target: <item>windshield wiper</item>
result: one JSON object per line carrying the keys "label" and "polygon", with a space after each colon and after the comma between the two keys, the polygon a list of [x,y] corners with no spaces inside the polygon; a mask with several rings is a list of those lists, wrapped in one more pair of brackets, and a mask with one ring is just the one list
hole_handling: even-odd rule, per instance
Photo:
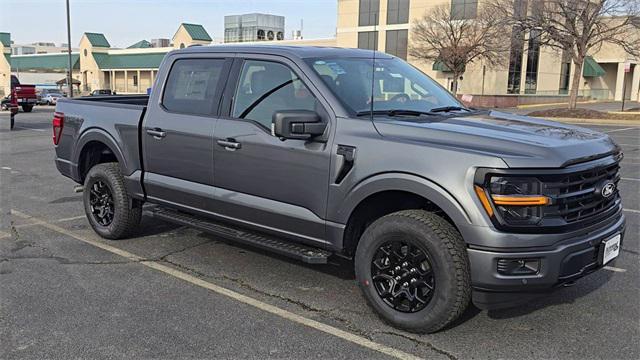
{"label": "windshield wiper", "polygon": [[432,115],[436,115],[432,112],[429,112],[413,110],[403,109],[393,109],[389,110],[373,110],[375,111],[368,110],[358,111],[355,116],[374,115],[378,115],[399,116],[411,116]]}
{"label": "windshield wiper", "polygon": [[431,109],[430,112],[434,113],[443,112],[460,111],[462,110],[467,111],[471,111],[467,108],[458,106],[446,106],[442,107],[439,107]]}

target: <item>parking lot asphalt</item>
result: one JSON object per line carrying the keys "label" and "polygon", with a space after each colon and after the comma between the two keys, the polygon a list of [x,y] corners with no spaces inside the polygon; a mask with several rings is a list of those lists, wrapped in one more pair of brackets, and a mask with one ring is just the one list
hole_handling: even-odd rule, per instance
{"label": "parking lot asphalt", "polygon": [[520,308],[483,312],[472,306],[454,326],[432,335],[413,335],[385,325],[369,310],[355,283],[351,262],[334,258],[329,265],[307,265],[247,247],[241,247],[192,229],[166,224],[145,215],[136,238],[111,242],[96,236],[83,216],[82,195],[72,192],[74,182],[61,176],[55,168],[50,126],[53,108],[42,107],[29,114],[17,114],[15,131],[8,131],[8,114],[0,114],[0,212],[0,298],[0,358],[317,358],[400,358],[412,356],[433,359],[539,358],[608,359],[640,359],[640,126],[588,125],[611,135],[625,150],[620,185],[629,226],[620,257],[609,267]]}

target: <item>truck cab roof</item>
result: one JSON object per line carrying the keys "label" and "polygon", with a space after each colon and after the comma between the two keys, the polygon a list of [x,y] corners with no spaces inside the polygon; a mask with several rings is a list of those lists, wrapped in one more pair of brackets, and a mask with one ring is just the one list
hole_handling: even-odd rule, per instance
{"label": "truck cab roof", "polygon": [[[203,46],[196,46],[172,51],[171,54],[190,54],[213,53],[246,53],[276,55],[303,59],[308,58],[329,57],[352,58],[369,58],[373,57],[374,51],[361,49],[330,47],[308,46],[282,45],[234,45],[220,44],[221,45]],[[375,58],[391,58],[392,56],[375,50]]]}

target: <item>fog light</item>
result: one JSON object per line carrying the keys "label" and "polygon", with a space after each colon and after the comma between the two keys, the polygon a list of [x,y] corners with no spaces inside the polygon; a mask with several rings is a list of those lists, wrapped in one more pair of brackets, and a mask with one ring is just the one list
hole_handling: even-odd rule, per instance
{"label": "fog light", "polygon": [[497,270],[499,274],[504,275],[534,275],[538,273],[540,268],[540,259],[499,259],[497,265]]}

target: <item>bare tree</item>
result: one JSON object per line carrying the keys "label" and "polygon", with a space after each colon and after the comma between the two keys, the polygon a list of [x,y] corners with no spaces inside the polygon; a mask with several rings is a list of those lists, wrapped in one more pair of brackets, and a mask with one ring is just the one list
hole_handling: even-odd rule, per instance
{"label": "bare tree", "polygon": [[457,93],[459,79],[464,73],[468,65],[481,60],[489,66],[495,66],[503,63],[509,50],[509,31],[504,19],[491,12],[488,8],[481,5],[477,12],[477,17],[470,19],[458,19],[459,16],[452,16],[451,7],[447,5],[440,5],[426,12],[423,17],[412,24],[412,39],[409,54],[417,59],[429,62],[434,62],[438,61],[445,65],[453,74],[453,94]]}
{"label": "bare tree", "polygon": [[[527,5],[527,0],[489,0],[487,8],[492,8],[493,13],[501,13],[505,19],[511,19],[513,25],[529,32],[530,36],[536,36],[541,45],[557,49],[570,56],[574,65],[573,78],[570,89],[569,108],[575,110],[585,59],[588,55],[597,52],[606,44],[611,44],[619,46],[632,56],[640,56],[640,0],[529,0]],[[519,13],[524,7],[524,14]]]}

